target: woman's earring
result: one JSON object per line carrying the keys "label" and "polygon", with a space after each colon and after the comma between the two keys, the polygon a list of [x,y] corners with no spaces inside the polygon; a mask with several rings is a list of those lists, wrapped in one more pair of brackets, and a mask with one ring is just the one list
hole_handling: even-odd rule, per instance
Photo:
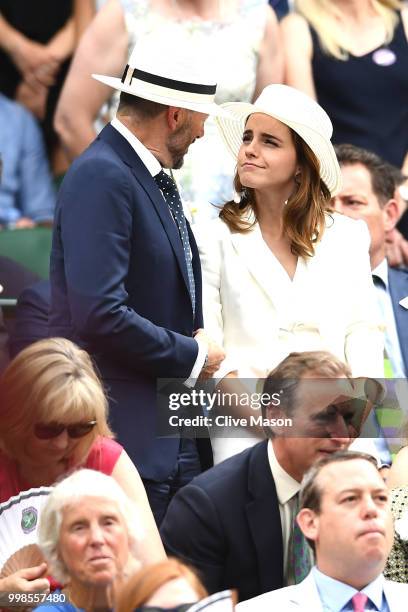
{"label": "woman's earring", "polygon": [[297,172],[294,177],[294,182],[295,180],[296,185],[300,186],[301,176],[301,172]]}
{"label": "woman's earring", "polygon": [[238,207],[241,211],[241,209],[245,208],[248,203],[249,199],[249,194],[248,189],[244,187],[240,193],[236,193],[234,196],[234,201],[237,205],[238,203]]}

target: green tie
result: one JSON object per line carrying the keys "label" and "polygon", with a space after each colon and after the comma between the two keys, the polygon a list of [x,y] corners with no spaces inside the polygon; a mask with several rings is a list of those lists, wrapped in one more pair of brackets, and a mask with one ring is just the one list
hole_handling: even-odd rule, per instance
{"label": "green tie", "polygon": [[294,509],[290,554],[290,561],[294,576],[295,582],[297,584],[304,580],[311,570],[311,562],[309,548],[305,538],[296,520],[299,509],[299,498],[297,494]]}

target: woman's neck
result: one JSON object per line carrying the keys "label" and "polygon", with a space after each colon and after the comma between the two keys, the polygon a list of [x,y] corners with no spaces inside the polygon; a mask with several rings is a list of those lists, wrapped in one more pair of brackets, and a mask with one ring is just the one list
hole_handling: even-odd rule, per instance
{"label": "woman's neck", "polygon": [[283,223],[283,214],[287,201],[290,196],[290,191],[284,190],[278,193],[271,194],[270,189],[264,191],[256,190],[255,195],[256,209],[257,217],[261,230],[268,230],[269,233],[273,233],[278,238],[282,235]]}
{"label": "woman's neck", "polygon": [[52,486],[61,476],[66,475],[70,468],[69,461],[64,461],[43,468],[36,466],[17,464],[18,473],[22,479],[33,487],[46,486]]}
{"label": "woman's neck", "polygon": [[353,21],[357,23],[361,22],[366,23],[368,17],[377,15],[373,7],[372,0],[335,0],[335,4],[347,21]]}
{"label": "woman's neck", "polygon": [[77,581],[73,580],[71,582],[64,590],[70,603],[76,608],[85,610],[87,612],[111,610],[113,608],[112,591],[112,584],[104,585],[99,587],[86,585]]}

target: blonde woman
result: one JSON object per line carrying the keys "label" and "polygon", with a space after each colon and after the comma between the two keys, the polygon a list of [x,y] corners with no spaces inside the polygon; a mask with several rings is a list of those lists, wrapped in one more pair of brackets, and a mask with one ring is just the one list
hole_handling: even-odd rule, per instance
{"label": "blonde woman", "polygon": [[408,170],[408,40],[408,11],[400,0],[295,0],[296,12],[286,17],[281,23],[286,59],[286,82],[313,97],[322,105],[332,120],[334,129],[333,143],[350,143],[373,151],[390,163]]}
{"label": "blonde woman", "polygon": [[[25,349],[10,363],[0,380],[0,502],[7,501],[10,497],[30,488],[51,485],[78,467],[86,467],[111,475],[138,506],[146,534],[139,558],[145,564],[166,558],[139,474],[123,448],[115,442],[107,421],[107,400],[88,354],[67,339],[53,338],[36,342]],[[43,588],[43,584],[30,584],[41,576],[31,573],[22,577],[13,575],[0,581],[0,591],[10,591]]]}
{"label": "blonde woman", "polygon": [[326,350],[348,364],[354,376],[383,376],[382,335],[377,325],[368,252],[369,238],[365,224],[328,211],[330,200],[340,187],[340,171],[330,139],[332,128],[327,114],[314,100],[295,89],[284,85],[267,86],[254,104],[232,103],[223,105],[235,118],[218,120],[226,145],[237,161],[235,184],[237,199],[225,205],[218,220],[196,229],[203,271],[203,301],[205,326],[212,338],[223,347],[227,356],[215,377],[219,378],[264,376],[291,352]]}

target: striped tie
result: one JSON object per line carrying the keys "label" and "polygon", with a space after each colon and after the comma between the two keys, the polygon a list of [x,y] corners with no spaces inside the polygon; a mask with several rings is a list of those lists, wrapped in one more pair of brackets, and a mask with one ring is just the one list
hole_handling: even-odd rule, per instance
{"label": "striped tie", "polygon": [[296,494],[296,502],[293,511],[293,525],[292,529],[290,562],[292,565],[295,582],[297,584],[304,580],[311,570],[311,560],[308,545],[304,536],[296,520],[299,509],[299,498]]}
{"label": "striped tie", "polygon": [[179,193],[176,185],[173,179],[166,173],[162,170],[154,178],[166,201],[178,229],[183,248],[187,270],[191,300],[193,309],[193,315],[195,312],[195,282],[191,258],[191,254],[187,226]]}

